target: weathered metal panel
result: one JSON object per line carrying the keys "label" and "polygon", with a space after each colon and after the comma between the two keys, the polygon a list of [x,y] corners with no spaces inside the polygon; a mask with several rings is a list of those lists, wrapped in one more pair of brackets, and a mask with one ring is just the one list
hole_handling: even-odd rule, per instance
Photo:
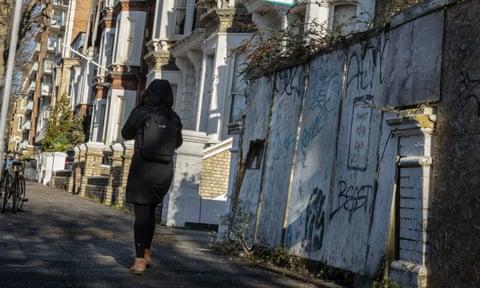
{"label": "weathered metal panel", "polygon": [[[254,165],[247,165],[245,169],[237,204],[236,211],[236,216],[241,222],[246,220],[245,213],[250,213],[250,228],[245,235],[249,245],[253,245],[257,213],[258,203],[260,199],[261,183],[263,161],[263,154],[258,151],[254,151],[251,144],[258,140],[265,141],[268,130],[273,87],[273,79],[266,77],[256,80],[251,83],[247,92],[246,103],[246,110],[249,116],[245,118],[244,126],[242,152],[242,161],[245,162],[248,157],[257,157],[258,164]],[[245,209],[243,215],[241,215],[240,208]],[[239,223],[243,225],[248,223]]]}
{"label": "weathered metal panel", "polygon": [[372,202],[373,206],[369,207],[371,211],[371,221],[366,229],[368,229],[369,236],[365,252],[365,266],[363,274],[372,277],[377,274],[382,267],[384,259],[389,257],[393,247],[388,244],[392,216],[396,215],[392,211],[392,203],[394,195],[396,179],[396,170],[395,166],[397,155],[397,140],[391,132],[384,120],[381,127],[381,136],[377,151],[378,155],[378,161],[373,183],[376,185],[375,190],[375,198]]}
{"label": "weathered metal panel", "polygon": [[[381,134],[382,114],[379,108],[383,91],[383,66],[387,43],[385,38],[380,36],[352,46],[349,50],[346,69],[345,95],[342,107],[341,124],[337,133],[338,141],[338,149],[335,164],[335,173],[330,201],[331,208],[327,215],[329,219],[328,234],[326,241],[326,260],[329,265],[364,274],[369,244],[369,240],[375,240],[369,248],[383,251],[385,247],[386,237],[382,236],[370,239],[370,229],[373,219],[377,190],[376,175],[378,164],[378,150]],[[389,215],[376,214],[377,217],[388,217]],[[371,261],[380,259],[368,259]]]}
{"label": "weathered metal panel", "polygon": [[440,79],[442,52],[443,30],[444,12],[441,10],[439,11],[417,19],[398,27],[390,32],[390,46],[387,56],[386,74],[385,84],[388,89],[385,94],[385,105],[396,107],[409,106],[439,100],[440,96]]}
{"label": "weathered metal panel", "polygon": [[318,57],[310,64],[310,68],[300,131],[298,150],[295,163],[295,169],[288,211],[288,216],[285,237],[285,246],[293,252],[312,259],[323,260],[324,238],[327,234],[329,203],[328,199],[336,151],[336,136],[341,98],[344,60],[345,54],[341,51]]}
{"label": "weathered metal panel", "polygon": [[296,144],[299,118],[303,100],[303,93],[305,85],[305,70],[303,66],[283,70],[276,73],[273,105],[272,110],[272,116],[270,124],[270,131],[266,153],[265,171],[260,206],[260,211],[257,232],[257,241],[264,245],[276,247],[280,245],[282,241],[283,227],[287,203],[292,170],[292,165]]}
{"label": "weathered metal panel", "polygon": [[236,204],[235,211],[235,221],[240,228],[243,224],[250,228],[245,231],[237,231],[240,233],[244,233],[243,237],[244,237],[249,246],[252,247],[254,243],[255,223],[256,223],[258,203],[260,199],[260,191],[261,175],[260,170],[247,169],[244,176],[240,192],[239,200]]}
{"label": "weathered metal panel", "polygon": [[270,114],[270,109],[272,98],[273,84],[273,76],[271,77],[264,77],[256,80],[249,83],[245,104],[245,111],[247,111],[248,115],[245,119],[244,124],[242,148],[242,153],[244,160],[247,155],[250,147],[250,141],[258,139],[266,139]]}

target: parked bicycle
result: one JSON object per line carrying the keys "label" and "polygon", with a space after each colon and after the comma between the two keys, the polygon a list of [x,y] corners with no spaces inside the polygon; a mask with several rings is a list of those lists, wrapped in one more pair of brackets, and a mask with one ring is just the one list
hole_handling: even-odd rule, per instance
{"label": "parked bicycle", "polygon": [[[20,160],[12,156],[16,156],[20,153],[9,152],[5,154],[0,181],[0,211],[3,213],[6,209],[8,203],[11,198],[12,200],[12,209],[13,213],[15,213],[22,210],[24,202],[28,201],[25,196],[26,194],[25,187],[26,185],[23,170],[22,164]],[[8,160],[11,160],[11,167],[8,167]]]}

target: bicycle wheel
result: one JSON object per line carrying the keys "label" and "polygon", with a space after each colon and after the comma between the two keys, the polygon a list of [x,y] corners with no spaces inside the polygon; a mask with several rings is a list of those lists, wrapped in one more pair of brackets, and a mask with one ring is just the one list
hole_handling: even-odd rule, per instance
{"label": "bicycle wheel", "polygon": [[25,184],[26,186],[25,180],[23,176],[19,176],[18,178],[18,182],[17,201],[17,211],[22,211],[23,205],[24,204],[26,191],[25,190]]}
{"label": "bicycle wheel", "polygon": [[12,204],[12,209],[13,213],[16,213],[17,211],[17,203],[18,197],[17,197],[19,189],[19,185],[18,178],[14,177],[16,178],[13,178],[13,182],[11,188]]}
{"label": "bicycle wheel", "polygon": [[5,193],[6,195],[5,190],[3,186],[3,179],[1,179],[0,182],[0,212],[4,212],[4,205],[5,201],[4,197]]}
{"label": "bicycle wheel", "polygon": [[2,213],[5,211],[8,200],[9,195],[10,191],[10,179],[9,174],[6,174],[3,179],[0,187],[2,196],[1,204],[0,209]]}

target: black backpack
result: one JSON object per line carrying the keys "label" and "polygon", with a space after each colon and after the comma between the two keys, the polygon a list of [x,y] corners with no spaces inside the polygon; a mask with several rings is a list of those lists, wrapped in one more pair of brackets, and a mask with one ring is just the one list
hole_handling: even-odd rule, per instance
{"label": "black backpack", "polygon": [[175,150],[177,146],[177,132],[179,121],[174,113],[169,113],[162,109],[163,110],[151,112],[150,117],[144,122],[140,150],[142,157],[146,160],[164,163],[169,163],[172,161]]}

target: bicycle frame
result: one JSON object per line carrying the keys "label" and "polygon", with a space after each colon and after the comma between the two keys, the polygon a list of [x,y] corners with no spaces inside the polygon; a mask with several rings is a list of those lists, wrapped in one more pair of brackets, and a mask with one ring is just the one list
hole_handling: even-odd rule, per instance
{"label": "bicycle frame", "polygon": [[6,165],[7,157],[4,158],[4,159],[0,181],[0,210],[2,213],[5,211],[7,203],[11,193],[10,189],[11,181],[11,176],[7,168],[7,163]]}
{"label": "bicycle frame", "polygon": [[[23,176],[23,168],[21,162],[17,159],[13,159],[13,157],[7,158],[8,154],[4,156],[4,161],[2,169],[2,174],[0,180],[0,211],[4,212],[8,203],[9,199],[12,198],[12,209],[13,213],[15,213],[22,210],[24,201],[28,201],[25,198],[25,179]],[[7,163],[6,165],[8,159],[13,160],[12,164],[11,171],[7,168]]]}

